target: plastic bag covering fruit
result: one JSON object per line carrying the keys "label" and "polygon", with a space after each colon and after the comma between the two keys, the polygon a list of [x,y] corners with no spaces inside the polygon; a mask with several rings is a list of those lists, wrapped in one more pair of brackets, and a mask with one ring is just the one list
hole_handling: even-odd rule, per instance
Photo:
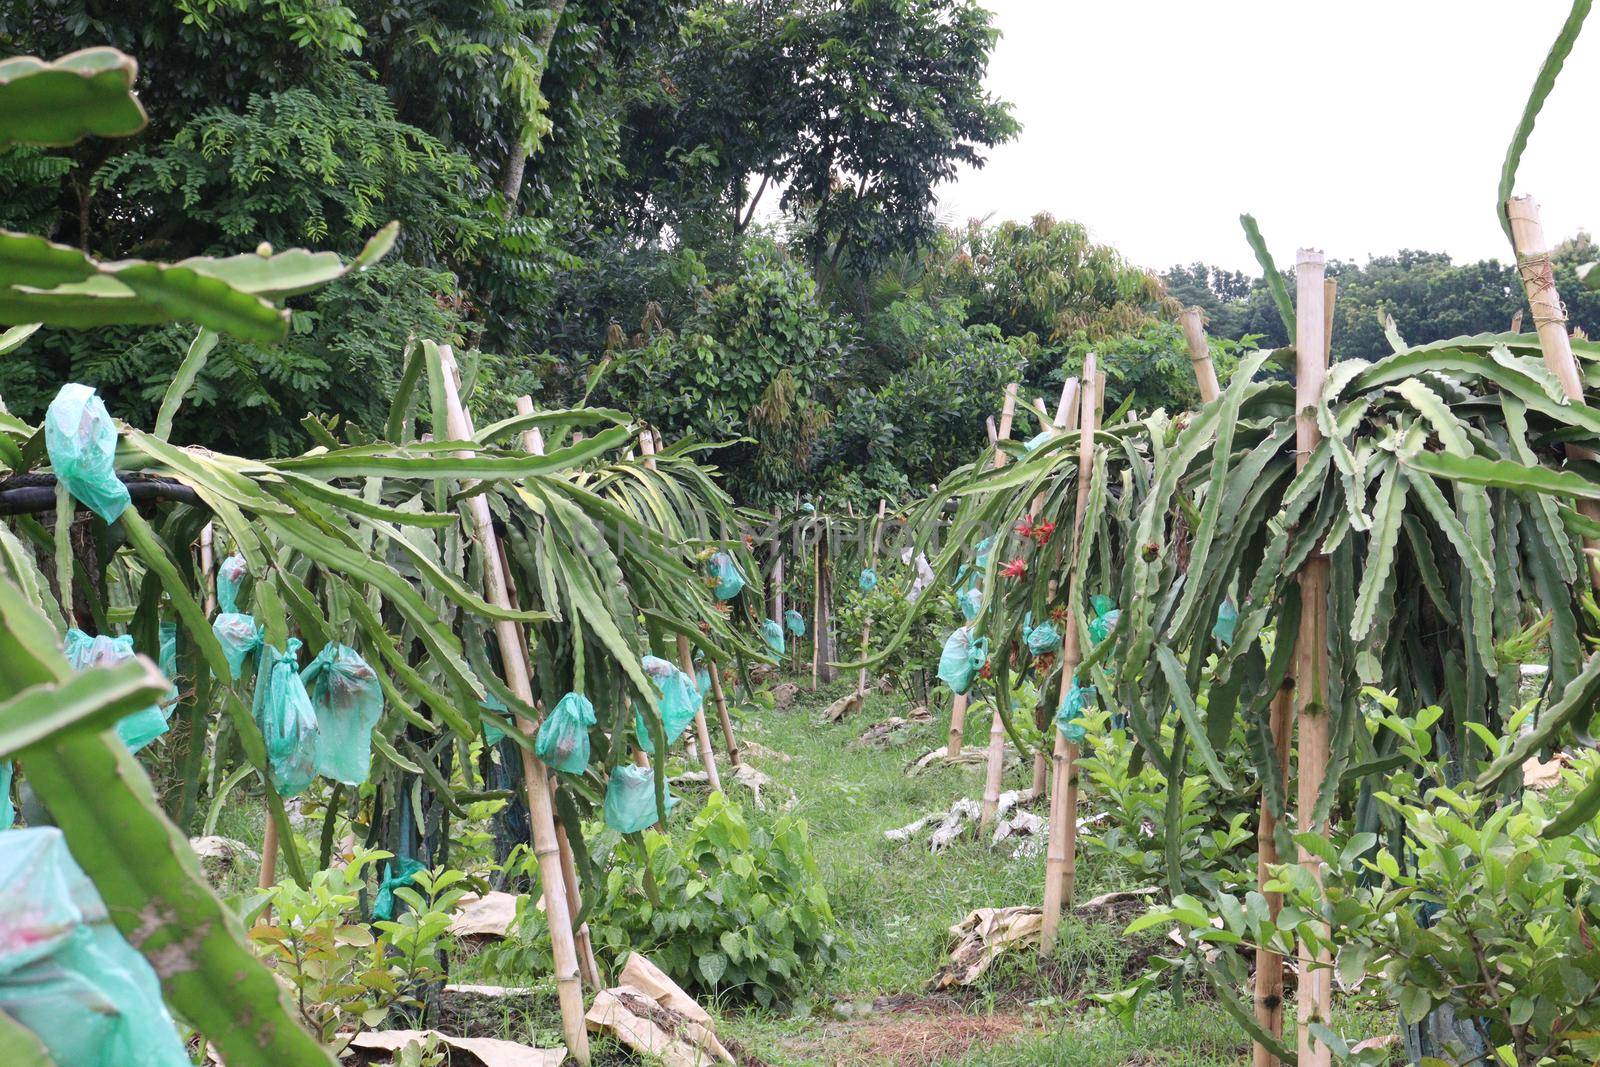
{"label": "plastic bag covering fruit", "polygon": [[1052,651],[1061,646],[1062,640],[1060,633],[1050,621],[1046,620],[1038,625],[1025,629],[1024,633],[1026,645],[1031,653],[1036,656]]}
{"label": "plastic bag covering fruit", "polygon": [[957,594],[957,599],[965,621],[970,623],[976,618],[981,610],[983,600],[981,588],[975,585]]}
{"label": "plastic bag covering fruit", "polygon": [[301,673],[301,680],[307,687],[316,721],[315,773],[347,785],[360,785],[368,779],[370,772],[371,733],[383,713],[383,694],[375,671],[354,648],[338,643],[328,643]]}
{"label": "plastic bag covering fruit", "polygon": [[798,637],[803,637],[806,632],[806,623],[804,617],[796,610],[790,609],[784,612],[785,625],[789,634]]}
{"label": "plastic bag covering fruit", "polygon": [[1232,601],[1225,599],[1218,609],[1215,622],[1211,632],[1213,637],[1226,647],[1230,645],[1233,639],[1238,618],[1238,612]]}
{"label": "plastic bag covering fruit", "polygon": [[218,615],[213,623],[213,632],[221,646],[234,680],[238,680],[249,656],[261,647],[263,630],[251,615],[234,612],[225,612]]}
{"label": "plastic bag covering fruit", "polygon": [[746,581],[731,556],[726,551],[717,551],[711,556],[707,564],[708,574],[714,582],[714,596],[721,601],[732,600],[745,587]]}
{"label": "plastic bag covering fruit", "polygon": [[[483,719],[481,725],[486,746],[492,747],[497,745],[505,738],[505,731]],[[507,718],[509,709],[502,701],[492,694],[488,694],[485,699],[479,703],[480,708],[494,713],[503,718]]]}
{"label": "plastic bag covering fruit", "polygon": [[409,886],[413,881],[415,875],[427,869],[423,863],[409,857],[401,857],[386,864],[372,908],[372,916],[374,920],[390,921],[394,919],[396,902],[395,890]]}
{"label": "plastic bag covering fruit", "polygon": [[709,694],[711,687],[709,669],[697,651],[694,662],[695,668],[694,678],[697,690],[704,700],[705,695]]}
{"label": "plastic bag covering fruit", "polygon": [[1029,439],[1024,446],[1025,452],[1031,453],[1050,440],[1055,435],[1053,430],[1045,430]]}
{"label": "plastic bag covering fruit", "polygon": [[97,891],[72,858],[60,829],[37,827],[0,833],[0,1010],[39,1037],[54,1063],[76,1067],[186,1067],[189,1061],[175,1025],[162,1000],[158,980],[148,961],[128,944],[112,924]]}
{"label": "plastic bag covering fruit", "polygon": [[[116,665],[134,656],[133,637],[126,635],[116,637],[100,636],[93,637],[73,627],[66,633],[64,652],[72,667],[80,671],[98,667]],[[118,721],[116,732],[130,752],[137,752],[168,730],[167,714],[158,704],[129,714]]]}
{"label": "plastic bag covering fruit", "polygon": [[[771,650],[775,653],[781,655],[785,652],[785,640],[783,628],[774,620],[768,619],[763,621],[762,630],[763,638]],[[801,625],[803,633],[803,619]]]}
{"label": "plastic bag covering fruit", "polygon": [[173,683],[161,703],[165,705],[174,702],[180,694],[176,682],[178,676],[177,657],[177,623],[170,621],[159,622],[159,644],[158,665],[163,674]]}
{"label": "plastic bag covering fruit", "polygon": [[253,716],[264,737],[275,790],[283,797],[293,797],[308,787],[316,772],[318,722],[309,695],[299,673],[296,658],[302,642],[291,637],[283,653],[269,644],[263,644],[254,693]]}
{"label": "plastic bag covering fruit", "polygon": [[992,538],[986,537],[979,542],[974,548],[974,564],[978,571],[986,570],[990,561],[992,545]]}
{"label": "plastic bag covering fruit", "polygon": [[1057,727],[1068,741],[1075,743],[1081,743],[1087,734],[1083,721],[1085,704],[1094,698],[1094,687],[1079,687],[1075,676],[1069,684],[1068,689],[1058,709],[1055,719]]}
{"label": "plastic bag covering fruit", "polygon": [[1088,625],[1089,636],[1093,645],[1097,645],[1106,639],[1117,624],[1120,618],[1120,612],[1112,598],[1102,595],[1091,596],[1091,608],[1094,614]]}
{"label": "plastic bag covering fruit", "polygon": [[75,383],[63,385],[47,409],[45,425],[45,443],[51,466],[56,476],[76,500],[93,511],[109,524],[117,521],[130,502],[129,492],[116,475],[115,460],[118,432],[103,403],[93,388]]}
{"label": "plastic bag covering fruit", "polygon": [[217,599],[219,611],[225,613],[239,613],[237,598],[240,587],[247,574],[247,563],[242,555],[235,554],[226,558],[218,568],[216,584],[217,588]]}
{"label": "plastic bag covering fruit", "polygon": [[0,760],[0,831],[8,830],[15,822],[15,811],[11,795],[14,773],[14,763],[9,760]]}
{"label": "plastic bag covering fruit", "polygon": [[939,663],[938,677],[947,683],[957,695],[963,695],[969,690],[974,679],[988,658],[988,639],[974,638],[970,627],[960,627],[951,634],[944,644]]}
{"label": "plastic bag covering fruit", "polygon": [[874,591],[878,584],[878,577],[872,568],[863,568],[858,578],[858,587],[861,592],[866,593],[870,593]]}
{"label": "plastic bag covering fruit", "polygon": [[535,744],[535,752],[539,759],[553,769],[573,774],[581,774],[587,769],[591,751],[589,729],[598,721],[592,704],[585,696],[569,691],[556,704],[540,725]]}
{"label": "plastic bag covering fruit", "polygon": [[[644,656],[641,662],[643,669],[653,679],[660,695],[657,705],[667,745],[671,745],[683,734],[701,707],[703,699],[692,678],[669,662],[653,656]],[[636,710],[636,732],[640,746],[651,755],[656,755],[654,744],[642,713]]]}
{"label": "plastic bag covering fruit", "polygon": [[[613,769],[608,784],[603,807],[605,825],[621,833],[640,832],[658,822],[654,785],[654,773],[651,768],[628,764],[622,764]],[[678,800],[669,791],[665,793],[666,812],[670,813]]]}

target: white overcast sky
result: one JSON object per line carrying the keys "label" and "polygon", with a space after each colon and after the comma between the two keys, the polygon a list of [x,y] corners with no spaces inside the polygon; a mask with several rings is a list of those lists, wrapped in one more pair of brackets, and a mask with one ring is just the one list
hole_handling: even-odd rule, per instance
{"label": "white overcast sky", "polygon": [[[1255,214],[1278,264],[1292,263],[1296,247],[1320,247],[1333,257],[1359,260],[1405,248],[1447,251],[1459,261],[1508,255],[1493,209],[1501,159],[1536,73],[1570,7],[1570,0],[1149,0],[986,0],[1002,34],[987,73],[989,91],[1011,102],[1023,129],[1016,140],[993,151],[986,165],[941,188],[938,211],[955,223],[973,217],[1026,219],[1041,210],[1080,221],[1139,265],[1158,269],[1195,259],[1254,272],[1254,262],[1236,219],[1242,211]],[[1551,240],[1600,225],[1600,141],[1595,137],[1594,102],[1600,98],[1600,22],[1598,15],[1580,39],[1543,111],[1519,172],[1517,192],[1536,196]]]}

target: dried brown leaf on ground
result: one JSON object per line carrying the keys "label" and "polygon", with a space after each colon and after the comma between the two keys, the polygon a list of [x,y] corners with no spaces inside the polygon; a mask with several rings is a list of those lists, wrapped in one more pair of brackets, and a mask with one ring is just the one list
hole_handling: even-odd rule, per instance
{"label": "dried brown leaf on ground", "polygon": [[453,1050],[465,1053],[473,1059],[457,1058],[452,1052],[452,1063],[476,1063],[486,1067],[559,1067],[566,1059],[566,1048],[541,1049],[502,1039],[456,1037],[433,1030],[384,1030],[362,1032],[351,1041],[351,1047],[371,1051],[397,1052],[413,1041],[420,1043],[433,1035]]}

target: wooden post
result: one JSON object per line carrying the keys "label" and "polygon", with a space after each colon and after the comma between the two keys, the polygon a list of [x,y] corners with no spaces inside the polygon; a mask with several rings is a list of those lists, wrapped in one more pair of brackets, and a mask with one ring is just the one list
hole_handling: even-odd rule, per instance
{"label": "wooden post", "polygon": [[[550,782],[544,765],[527,749],[519,747],[528,802],[533,850],[538,861],[555,966],[555,974],[565,1039],[569,1053],[582,1065],[590,1062],[583,998],[571,912],[560,862]],[[498,541],[487,496],[476,494],[466,499],[475,537],[483,551],[485,597],[499,608],[512,609],[506,574],[500,564]],[[524,703],[531,706],[534,700],[520,629],[514,620],[496,619],[494,627],[507,687]],[[470,442],[474,434],[472,423],[459,398],[458,372],[451,346],[440,345],[448,426],[452,438]],[[528,738],[536,734],[535,724],[515,713],[515,725]]]}
{"label": "wooden post", "polygon": [[[886,510],[886,500],[880,499],[877,511],[877,521],[871,535],[868,568],[876,568]],[[863,665],[858,674],[855,706],[858,710],[863,706],[868,682],[868,669]],[[871,618],[868,614],[863,623],[861,642],[861,653],[864,658],[868,654],[870,643]]]}
{"label": "wooden post", "polygon": [[[695,711],[694,726],[698,756],[707,774],[709,788],[714,792],[720,792],[722,788],[704,712],[704,693],[700,705]],[[647,428],[640,435],[639,442],[644,461],[648,469],[657,470],[655,456],[661,449],[661,443],[658,433]],[[675,636],[680,669],[693,678],[695,673],[689,641],[685,636],[679,634]]]}
{"label": "wooden post", "polygon": [[[1327,712],[1327,617],[1328,561],[1321,553],[1313,553],[1300,571],[1301,616],[1294,655],[1295,675],[1294,706],[1299,748],[1297,775],[1297,827],[1302,832],[1327,834],[1327,825],[1317,825],[1312,817],[1329,761],[1329,728]],[[1322,438],[1314,414],[1327,370],[1326,298],[1323,253],[1301,249],[1296,261],[1297,313],[1296,446],[1297,466],[1303,468]],[[1312,1024],[1331,1025],[1331,974],[1327,952],[1314,953],[1302,939],[1298,947],[1297,1038],[1299,1067],[1328,1067],[1331,1051],[1311,1034]],[[1302,847],[1297,850],[1300,865],[1320,887],[1323,879],[1323,863],[1316,854]]]}
{"label": "wooden post", "polygon": [[[1047,851],[1047,867],[1041,933],[1041,954],[1048,955],[1053,952],[1064,905],[1069,907],[1074,893],[1076,829],[1078,798],[1077,746],[1058,729],[1053,729],[1052,783]],[[1079,392],[1080,426],[1077,493],[1070,545],[1075,546],[1080,538],[1090,490],[1101,389],[1094,352],[1086,355]],[[1066,697],[1081,659],[1081,637],[1075,619],[1070,619],[1063,635],[1061,680],[1059,701]],[[1068,573],[1068,605],[1077,605],[1082,598],[1082,576],[1074,569]]]}
{"label": "wooden post", "polygon": [[[1528,299],[1545,364],[1558,380],[1567,398],[1584,403],[1583,380],[1575,359],[1566,327],[1566,313],[1557,290],[1537,204],[1531,197],[1516,197],[1506,202],[1517,258],[1518,272]],[[1585,553],[1593,588],[1600,592],[1600,556],[1594,550]],[[1593,449],[1569,443],[1565,448],[1569,458],[1594,461],[1599,457]],[[1581,515],[1600,522],[1600,501],[1581,500],[1576,504]],[[1586,548],[1600,551],[1600,540],[1585,539]]]}
{"label": "wooden post", "polygon": [[[1077,377],[1070,377],[1064,383],[1051,427],[1057,434],[1063,431],[1076,419],[1079,385]],[[1028,796],[1030,800],[1045,794],[1049,780],[1050,760],[1042,741],[1035,754],[1032,781]],[[1040,732],[1041,739],[1049,736],[1049,728],[1053,710],[1041,684],[1039,701],[1035,711],[1035,724]],[[1043,495],[1034,498],[1030,510],[1030,519],[1036,517],[1043,504]],[[1056,582],[1052,580],[1050,586],[1050,601],[1054,600]]]}
{"label": "wooden post", "polygon": [[[559,858],[570,909],[574,915],[582,912],[582,903],[570,841],[558,814],[554,816]],[[585,921],[576,930],[575,939],[580,975],[584,983],[597,993],[603,987],[588,925]],[[535,426],[523,431],[521,436],[523,447],[532,454],[541,455],[545,454],[545,444],[541,431]],[[523,394],[514,401],[519,415],[531,414],[534,410],[531,397]],[[524,652],[524,661],[531,675],[531,666],[527,662],[525,637],[519,636],[519,648]],[[559,786],[559,779],[551,775],[552,797]],[[501,566],[506,566],[504,546],[500,545]],[[515,593],[509,582],[508,566],[508,593]]]}
{"label": "wooden post", "polygon": [[[980,809],[979,830],[980,838],[990,827],[997,816],[999,795],[1003,779],[1006,739],[998,694],[992,712],[987,756],[984,792]],[[1019,383],[1012,382],[1007,386],[996,436],[996,449],[993,459],[993,468],[1000,469],[1006,464],[1006,453],[998,448],[998,442],[1009,440],[1014,420]],[[1002,551],[1001,540],[1010,530],[996,533],[995,553]],[[1006,655],[1008,650],[998,649],[995,655]]]}
{"label": "wooden post", "polygon": [[1180,312],[1180,321],[1189,349],[1192,366],[1201,397],[1202,403],[1210,403],[1219,397],[1220,390],[1201,319],[1201,310],[1197,307],[1189,307]]}

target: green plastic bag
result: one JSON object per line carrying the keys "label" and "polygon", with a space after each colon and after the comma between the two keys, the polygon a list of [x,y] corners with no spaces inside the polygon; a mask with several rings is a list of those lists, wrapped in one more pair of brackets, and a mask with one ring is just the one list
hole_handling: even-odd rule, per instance
{"label": "green plastic bag", "polygon": [[1087,734],[1083,721],[1085,705],[1094,698],[1095,692],[1093,687],[1079,687],[1075,676],[1069,684],[1068,690],[1062,700],[1055,717],[1057,727],[1068,742],[1081,743]]}
{"label": "green plastic bag", "polygon": [[[109,637],[104,635],[92,637],[74,627],[67,633],[64,644],[64,652],[73,669],[81,671],[97,667],[112,666],[130,659],[135,655],[132,636]],[[168,730],[167,714],[159,703],[120,718],[116,727],[117,734],[131,753],[136,753]]]}
{"label": "green plastic bag", "polygon": [[74,860],[59,828],[37,827],[0,833],[0,995],[0,1010],[38,1037],[56,1064],[69,1067],[187,1067],[189,1060],[175,1024],[164,1003],[157,977],[149,962],[129,945],[111,922],[96,889]]}
{"label": "green plastic bag", "polygon": [[985,537],[974,548],[974,565],[979,572],[986,571],[990,561],[992,548],[992,537]]}
{"label": "green plastic bag", "polygon": [[[644,671],[654,681],[660,695],[657,705],[668,747],[676,741],[688,727],[701,707],[703,698],[692,678],[669,662],[654,656],[644,656],[641,662]],[[636,710],[636,733],[641,748],[651,755],[657,754],[642,712]]]}
{"label": "green plastic bag", "polygon": [[1225,599],[1219,607],[1211,634],[1217,641],[1225,647],[1229,646],[1233,641],[1238,618],[1238,612],[1231,600]]}
{"label": "green plastic bag", "polygon": [[213,622],[213,632],[221,647],[228,663],[233,680],[237,681],[241,676],[244,666],[250,655],[261,649],[263,630],[251,615],[235,612],[224,612],[219,614]]}
{"label": "green plastic bag", "polygon": [[589,728],[596,724],[597,718],[593,705],[584,695],[569,691],[556,704],[540,725],[535,744],[535,752],[539,759],[553,769],[572,774],[581,774],[587,769],[591,752]]}
{"label": "green plastic bag", "polygon": [[374,901],[371,914],[374,920],[392,921],[395,915],[396,903],[395,890],[411,885],[415,875],[427,869],[424,864],[410,857],[401,857],[386,865]]}
{"label": "green plastic bag", "polygon": [[1120,618],[1120,612],[1112,598],[1102,595],[1091,596],[1091,607],[1095,615],[1089,622],[1088,628],[1091,644],[1097,645],[1104,641],[1115,628]]}
{"label": "green plastic bag", "polygon": [[58,480],[65,485],[73,498],[96,513],[108,524],[116,523],[130,502],[129,491],[116,475],[115,460],[118,432],[102,401],[91,387],[75,383],[64,384],[46,410],[45,441],[50,464]]}
{"label": "green plastic bag", "polygon": [[763,621],[762,630],[763,638],[771,650],[778,655],[783,655],[786,647],[783,629],[776,621],[768,619]]}
{"label": "green plastic bag", "polygon": [[178,676],[177,657],[177,624],[172,621],[161,621],[158,628],[159,634],[159,642],[158,665],[163,674],[173,683],[163,703],[169,703],[177,699],[179,694],[176,680]]}
{"label": "green plastic bag", "polygon": [[974,585],[956,594],[958,603],[965,621],[969,623],[976,619],[982,608],[983,598],[981,588]]}
{"label": "green plastic bag", "polygon": [[310,698],[297,666],[296,657],[302,643],[291,637],[283,653],[269,644],[263,644],[254,693],[253,716],[264,737],[275,790],[283,797],[294,797],[309,785],[316,773],[318,723]]}
{"label": "green plastic bag", "polygon": [[784,612],[784,620],[788,633],[796,637],[803,637],[806,632],[806,623],[804,617],[796,610],[790,609]]}
{"label": "green plastic bag", "polygon": [[0,831],[9,830],[15,822],[15,810],[11,795],[14,776],[14,763],[10,760],[0,760]]}
{"label": "green plastic bag", "polygon": [[709,670],[700,653],[697,652],[694,659],[695,671],[694,677],[697,690],[703,701],[705,696],[710,693],[711,686]]}
{"label": "green plastic bag", "polygon": [[1030,454],[1053,438],[1056,434],[1051,430],[1045,430],[1031,438],[1024,445],[1025,452]]}
{"label": "green plastic bag", "polygon": [[218,568],[216,583],[217,589],[217,600],[219,611],[225,613],[239,613],[239,607],[237,599],[240,588],[247,574],[247,564],[243,555],[235,554],[226,558]]}
{"label": "green plastic bag", "polygon": [[1061,635],[1057,629],[1050,621],[1046,620],[1038,625],[1024,630],[1024,639],[1030,653],[1036,656],[1050,652],[1060,647],[1062,643]]}
{"label": "green plastic bag", "polygon": [[739,594],[746,585],[746,581],[731,556],[726,551],[718,551],[713,554],[707,564],[708,574],[713,581],[715,598],[721,601],[731,600]]}
{"label": "green plastic bag", "polygon": [[[505,732],[486,720],[479,720],[482,728],[485,744],[491,747],[498,745],[505,737]],[[502,701],[492,694],[488,694],[485,699],[478,704],[481,709],[494,713],[503,718],[508,718],[509,709]]]}
{"label": "green plastic bag", "polygon": [[872,568],[863,568],[858,578],[858,587],[861,592],[866,593],[871,593],[877,588],[878,582],[878,577]]}
{"label": "green plastic bag", "polygon": [[988,658],[988,639],[974,638],[970,627],[960,627],[949,636],[943,647],[939,662],[938,675],[958,695],[965,695]]}
{"label": "green plastic bag", "polygon": [[668,790],[665,795],[666,809],[659,819],[655,799],[654,774],[652,768],[623,763],[612,770],[603,804],[604,820],[607,826],[621,833],[640,832],[663,820],[678,802]]}
{"label": "green plastic bag", "polygon": [[372,731],[383,713],[383,695],[377,675],[356,650],[340,643],[328,643],[301,673],[301,680],[307,686],[316,722],[315,771],[324,777],[349,785],[361,785],[370,775]]}

